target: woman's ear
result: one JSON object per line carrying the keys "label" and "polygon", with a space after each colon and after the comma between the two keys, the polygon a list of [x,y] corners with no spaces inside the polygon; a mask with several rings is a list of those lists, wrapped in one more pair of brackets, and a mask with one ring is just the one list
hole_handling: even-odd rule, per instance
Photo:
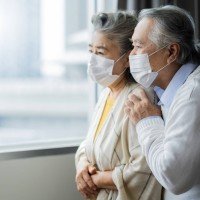
{"label": "woman's ear", "polygon": [[127,51],[125,59],[126,59],[125,65],[127,67],[125,68],[129,68],[129,56],[131,52],[131,50],[130,50],[128,51]]}
{"label": "woman's ear", "polygon": [[176,60],[179,55],[180,49],[180,45],[178,43],[175,43],[171,44],[168,48],[169,55],[167,61],[168,65],[169,64]]}

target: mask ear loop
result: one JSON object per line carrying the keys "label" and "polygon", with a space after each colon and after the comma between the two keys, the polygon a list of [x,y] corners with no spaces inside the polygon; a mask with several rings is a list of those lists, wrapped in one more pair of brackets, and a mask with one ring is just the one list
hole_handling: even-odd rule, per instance
{"label": "mask ear loop", "polygon": [[[124,54],[117,59],[114,63],[114,65],[127,53],[126,51]],[[125,72],[127,68],[126,68],[118,75],[120,76]]]}
{"label": "mask ear loop", "polygon": [[148,55],[149,57],[163,49],[168,46],[168,44],[158,49],[152,53]]}
{"label": "mask ear loop", "polygon": [[156,72],[158,73],[159,72],[172,63],[176,60],[176,58],[171,61],[173,62],[171,62],[168,64],[167,64]]}
{"label": "mask ear loop", "polygon": [[115,65],[127,52],[124,53],[124,54],[117,59],[114,63]]}
{"label": "mask ear loop", "polygon": [[[149,57],[161,50],[168,46],[168,44],[159,49],[149,55]],[[168,64],[167,64],[157,71],[157,73],[164,69],[166,67],[170,64],[176,60],[176,57],[173,61]]]}

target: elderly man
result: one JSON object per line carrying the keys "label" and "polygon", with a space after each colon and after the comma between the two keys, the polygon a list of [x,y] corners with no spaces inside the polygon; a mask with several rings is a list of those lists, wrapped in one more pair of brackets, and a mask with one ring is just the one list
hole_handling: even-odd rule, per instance
{"label": "elderly man", "polygon": [[139,142],[146,157],[148,163],[154,175],[166,190],[164,192],[164,200],[200,200],[200,66],[198,66],[200,62],[200,48],[194,41],[194,23],[192,17],[184,10],[174,6],[166,6],[159,8],[155,8],[142,10],[139,15],[139,22],[135,29],[132,39],[134,47],[129,58],[131,72],[136,81],[145,87],[154,86],[154,89],[159,99],[158,105],[152,104],[144,92],[137,96],[129,94],[129,98],[126,103],[125,111],[136,126]]}

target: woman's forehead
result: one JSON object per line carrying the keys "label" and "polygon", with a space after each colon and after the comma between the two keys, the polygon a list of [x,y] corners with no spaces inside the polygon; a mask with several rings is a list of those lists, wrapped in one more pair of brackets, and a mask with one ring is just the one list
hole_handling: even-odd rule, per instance
{"label": "woman's forehead", "polygon": [[117,45],[117,43],[113,40],[109,38],[108,37],[107,35],[101,32],[96,31],[94,32],[93,33],[91,37],[91,39],[89,43],[89,44],[96,47],[107,48],[107,49],[109,48],[116,47]]}

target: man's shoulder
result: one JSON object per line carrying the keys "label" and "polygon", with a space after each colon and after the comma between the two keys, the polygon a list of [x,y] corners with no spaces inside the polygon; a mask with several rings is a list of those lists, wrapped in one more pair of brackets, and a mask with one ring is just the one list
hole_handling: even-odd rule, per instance
{"label": "man's shoulder", "polygon": [[199,64],[193,72],[192,72],[188,78],[189,79],[196,78],[200,79],[200,75],[199,77],[200,71],[200,66]]}
{"label": "man's shoulder", "polygon": [[198,66],[197,66],[195,70],[190,74],[186,81],[184,85],[186,86],[184,87],[197,87],[197,89],[200,89],[200,65]]}
{"label": "man's shoulder", "polygon": [[196,97],[200,98],[200,66],[198,66],[189,76],[185,82],[179,89],[177,92],[176,98],[177,97],[178,98],[187,99],[192,97]]}

